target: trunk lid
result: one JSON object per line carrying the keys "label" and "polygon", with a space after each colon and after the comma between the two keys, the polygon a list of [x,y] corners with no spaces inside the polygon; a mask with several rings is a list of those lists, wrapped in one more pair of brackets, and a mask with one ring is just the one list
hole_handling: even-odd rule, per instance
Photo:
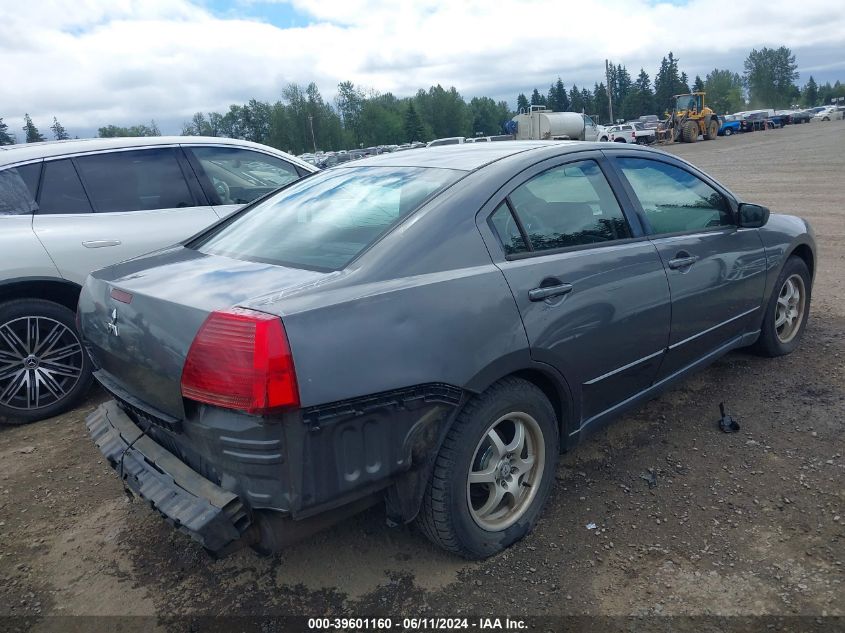
{"label": "trunk lid", "polygon": [[272,293],[291,292],[302,286],[311,286],[332,274],[237,260],[215,255],[208,255],[186,248],[176,247],[146,257],[122,263],[96,272],[88,277],[79,301],[79,320],[87,347],[102,380],[136,404],[181,419],[185,414],[181,390],[181,375],[186,356],[197,332],[211,311],[244,304],[248,299]]}

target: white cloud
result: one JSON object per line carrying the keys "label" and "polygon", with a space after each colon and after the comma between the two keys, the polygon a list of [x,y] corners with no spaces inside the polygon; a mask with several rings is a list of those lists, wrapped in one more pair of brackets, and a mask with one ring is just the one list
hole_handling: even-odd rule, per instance
{"label": "white cloud", "polygon": [[75,2],[0,0],[0,75],[3,79],[0,113],[17,133],[23,113],[28,111],[44,134],[55,114],[67,129],[92,129],[107,123],[132,124],[156,118],[166,131],[177,132],[178,123],[197,110],[221,110],[252,98],[275,100],[286,83],[315,81],[329,98],[341,79],[403,95],[434,84],[455,85],[465,96],[488,94],[513,100],[517,91],[544,90],[559,74],[567,84],[590,85],[601,78],[605,56],[625,64],[634,76],[643,65],[652,78],[661,57],[673,49],[690,77],[725,64],[740,72],[743,58],[752,47],[787,45],[799,54],[799,64],[845,79],[845,60],[840,48],[845,39],[845,15],[826,0],[804,0],[797,11],[795,0],[738,3],[727,0],[692,0],[683,7],[635,0],[530,0],[523,2],[424,0],[399,2],[383,0],[290,0],[294,9],[311,17],[308,26],[284,29],[256,20],[231,16],[252,14],[264,0],[239,0],[222,18],[190,0],[79,0]]}

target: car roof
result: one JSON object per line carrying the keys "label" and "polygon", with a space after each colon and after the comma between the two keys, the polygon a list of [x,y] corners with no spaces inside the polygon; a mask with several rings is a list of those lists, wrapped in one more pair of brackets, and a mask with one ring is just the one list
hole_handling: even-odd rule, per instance
{"label": "car roof", "polygon": [[270,147],[253,142],[229,138],[192,136],[158,136],[156,137],[128,137],[77,139],[58,141],[50,141],[0,146],[0,167],[11,164],[33,160],[98,151],[173,145],[220,145],[255,149],[261,151],[274,153],[297,165],[313,172],[315,168],[303,160]]}
{"label": "car roof", "polygon": [[514,140],[494,143],[473,143],[437,146],[404,151],[400,153],[391,153],[370,157],[350,165],[337,168],[355,168],[368,166],[391,167],[434,167],[468,171],[473,171],[493,162],[519,153],[551,147],[563,148],[573,151],[583,150],[591,147],[598,148],[607,148],[607,143],[591,143],[580,141],[518,141]]}

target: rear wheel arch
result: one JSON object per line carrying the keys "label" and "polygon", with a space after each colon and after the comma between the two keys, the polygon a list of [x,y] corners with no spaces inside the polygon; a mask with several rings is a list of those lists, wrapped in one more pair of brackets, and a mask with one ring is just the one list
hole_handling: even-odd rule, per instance
{"label": "rear wheel arch", "polygon": [[21,299],[40,299],[54,302],[76,312],[81,287],[75,283],[64,279],[44,278],[25,278],[0,282],[0,303]]}

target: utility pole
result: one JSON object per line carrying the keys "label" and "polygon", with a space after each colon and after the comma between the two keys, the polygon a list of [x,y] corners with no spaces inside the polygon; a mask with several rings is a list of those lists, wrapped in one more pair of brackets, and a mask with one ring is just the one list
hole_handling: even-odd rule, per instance
{"label": "utility pole", "polygon": [[317,151],[313,125],[313,115],[309,114],[309,122],[311,131],[313,147],[314,149],[314,153],[316,156]]}
{"label": "utility pole", "polygon": [[609,69],[609,64],[607,58],[605,61],[606,69],[606,73],[607,89],[609,109],[610,124],[613,125],[615,121],[614,120],[613,112],[612,95],[612,88],[610,80]]}

